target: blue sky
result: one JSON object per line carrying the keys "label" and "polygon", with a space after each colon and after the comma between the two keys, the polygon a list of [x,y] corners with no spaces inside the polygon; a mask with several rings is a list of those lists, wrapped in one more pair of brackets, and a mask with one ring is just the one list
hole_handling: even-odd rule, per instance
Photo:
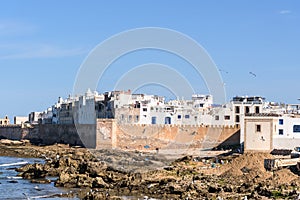
{"label": "blue sky", "polygon": [[[300,58],[300,1],[197,1],[145,1],[84,1],[69,0],[62,1],[50,0],[46,1],[30,0],[23,1],[9,0],[0,2],[0,78],[1,84],[0,117],[5,116],[26,115],[32,111],[42,111],[57,101],[58,96],[66,97],[72,93],[74,81],[81,64],[91,50],[101,42],[113,35],[129,29],[144,27],[160,27],[172,29],[183,33],[191,37],[204,47],[221,70],[221,74],[225,83],[228,100],[235,95],[262,95],[271,101],[291,103],[296,103],[300,97],[299,90]],[[207,93],[207,89],[200,77],[196,77],[187,64],[173,55],[156,51],[136,52],[118,60],[111,69],[106,78],[107,83],[99,83],[99,91],[109,90],[111,85],[123,72],[143,63],[156,62],[172,66],[190,80],[197,93]],[[155,90],[149,86],[140,90],[148,93]],[[168,92],[155,88],[163,95],[169,96]],[[255,77],[248,72],[256,73]]]}

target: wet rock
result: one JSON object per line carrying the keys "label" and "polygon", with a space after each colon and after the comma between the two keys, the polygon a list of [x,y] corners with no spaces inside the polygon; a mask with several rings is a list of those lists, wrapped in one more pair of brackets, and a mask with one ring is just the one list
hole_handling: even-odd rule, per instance
{"label": "wet rock", "polygon": [[43,168],[43,165],[41,164],[36,164],[38,163],[30,165],[29,165],[23,169],[23,172],[19,175],[21,176],[25,179],[36,179],[45,178],[47,174],[47,170],[46,172]]}
{"label": "wet rock", "polygon": [[29,182],[33,183],[42,184],[50,184],[51,182],[51,180],[47,179],[33,179]]}
{"label": "wet rock", "polygon": [[6,182],[10,183],[18,183],[18,181],[14,180],[11,180]]}

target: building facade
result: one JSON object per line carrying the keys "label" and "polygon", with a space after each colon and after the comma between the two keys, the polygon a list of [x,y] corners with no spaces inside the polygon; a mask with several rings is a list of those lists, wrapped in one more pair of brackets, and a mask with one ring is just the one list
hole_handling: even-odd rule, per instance
{"label": "building facade", "polygon": [[300,116],[297,114],[258,114],[254,115],[246,115],[244,123],[244,129],[240,131],[243,132],[244,138],[244,151],[270,151],[274,149],[293,149],[296,147],[300,146]]}
{"label": "building facade", "polygon": [[4,116],[6,117],[2,119],[0,119],[0,125],[9,125],[10,124],[10,120],[9,120],[8,116]]}

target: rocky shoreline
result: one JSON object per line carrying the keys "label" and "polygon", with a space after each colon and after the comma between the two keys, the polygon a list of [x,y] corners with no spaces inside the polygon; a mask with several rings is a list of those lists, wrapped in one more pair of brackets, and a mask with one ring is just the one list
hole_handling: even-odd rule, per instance
{"label": "rocky shoreline", "polygon": [[0,156],[32,157],[39,158],[43,158],[47,161],[43,164],[29,164],[17,169],[19,176],[30,180],[35,183],[49,183],[47,177],[52,176],[59,177],[55,182],[55,186],[67,188],[79,188],[71,194],[69,193],[64,196],[72,197],[77,196],[81,199],[122,199],[121,196],[134,196],[147,198],[148,197],[160,199],[239,199],[247,197],[249,199],[295,199],[299,196],[300,182],[299,175],[291,169],[284,169],[274,172],[266,171],[263,166],[263,162],[264,158],[272,158],[272,155],[260,153],[234,154],[221,155],[215,158],[204,158],[189,156],[183,157],[172,162],[165,157],[147,153],[115,151],[109,150],[90,151],[84,148],[72,147],[60,144],[40,147],[31,145],[26,142],[15,144],[0,144]]}

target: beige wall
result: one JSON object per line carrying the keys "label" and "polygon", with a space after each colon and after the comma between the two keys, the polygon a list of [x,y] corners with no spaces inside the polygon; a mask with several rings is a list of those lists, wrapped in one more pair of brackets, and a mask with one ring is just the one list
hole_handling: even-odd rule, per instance
{"label": "beige wall", "polygon": [[[275,123],[275,119],[266,117],[247,117],[249,118],[245,118],[244,135],[244,150],[247,151],[271,151],[273,148],[273,135],[275,131],[276,127]],[[257,130],[257,125],[260,125],[260,132],[258,131]]]}
{"label": "beige wall", "polygon": [[117,147],[116,125],[116,120],[114,119],[97,119],[96,136],[96,149],[100,149],[115,148]]}
{"label": "beige wall", "polygon": [[117,137],[117,144],[118,148],[127,149],[136,149],[140,150],[144,149],[144,145],[149,145],[152,150],[156,148],[165,149],[188,148],[198,148],[207,149],[219,146],[221,144],[226,142],[226,145],[238,145],[240,138],[238,137],[231,137],[233,136],[239,134],[239,128],[233,127],[212,126],[174,125],[117,125],[116,133]]}

